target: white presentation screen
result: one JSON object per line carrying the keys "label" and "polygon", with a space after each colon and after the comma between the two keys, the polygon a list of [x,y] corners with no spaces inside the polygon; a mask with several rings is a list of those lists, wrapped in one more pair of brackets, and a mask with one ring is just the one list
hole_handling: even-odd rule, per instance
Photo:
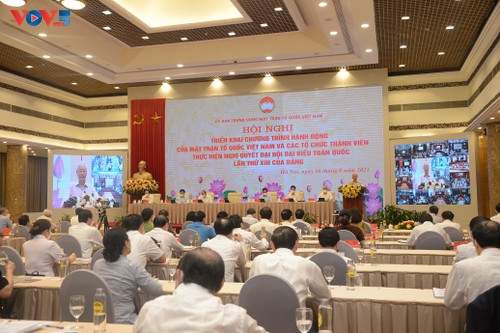
{"label": "white presentation screen", "polygon": [[368,187],[371,196],[365,197],[368,212],[378,210],[382,205],[384,149],[382,86],[265,94],[166,101],[166,185],[168,196],[182,188],[195,196],[203,189],[212,191],[220,197],[225,190],[233,190],[244,193],[244,197],[252,198],[260,196],[262,188],[267,187],[269,191],[276,191],[282,199],[287,194],[290,186],[294,185],[305,194],[305,200],[316,197],[324,185],[333,190],[350,180],[352,172],[357,172],[361,181]]}

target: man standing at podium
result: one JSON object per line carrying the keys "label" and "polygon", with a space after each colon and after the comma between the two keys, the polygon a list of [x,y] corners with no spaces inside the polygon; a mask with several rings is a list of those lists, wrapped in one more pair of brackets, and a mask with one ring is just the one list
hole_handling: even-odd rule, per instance
{"label": "man standing at podium", "polygon": [[352,181],[348,184],[353,185],[364,186],[364,184],[360,181],[358,179],[358,174],[354,172],[353,174],[352,172]]}

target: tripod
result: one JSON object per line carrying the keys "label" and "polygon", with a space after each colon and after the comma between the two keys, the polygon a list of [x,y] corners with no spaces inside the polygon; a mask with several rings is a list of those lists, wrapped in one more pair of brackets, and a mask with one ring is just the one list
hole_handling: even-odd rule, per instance
{"label": "tripod", "polygon": [[106,208],[101,208],[103,209],[98,209],[98,222],[99,222],[98,226],[98,230],[100,230],[101,227],[104,223],[104,232],[107,232],[109,229],[109,225],[106,210]]}

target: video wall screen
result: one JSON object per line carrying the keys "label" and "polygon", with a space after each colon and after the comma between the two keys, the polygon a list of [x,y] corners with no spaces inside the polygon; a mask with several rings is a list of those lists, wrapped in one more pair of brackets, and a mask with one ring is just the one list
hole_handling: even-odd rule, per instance
{"label": "video wall screen", "polygon": [[112,208],[122,207],[122,197],[124,157],[121,155],[91,155],[53,154],[51,162],[52,164],[52,208],[99,208],[101,207]]}
{"label": "video wall screen", "polygon": [[459,139],[428,142],[395,146],[396,205],[467,205],[471,204],[470,185],[470,173],[468,139]]}

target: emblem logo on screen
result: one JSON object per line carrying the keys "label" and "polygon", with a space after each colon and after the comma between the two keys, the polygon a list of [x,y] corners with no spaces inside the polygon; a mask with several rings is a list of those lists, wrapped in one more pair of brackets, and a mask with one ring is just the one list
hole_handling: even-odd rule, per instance
{"label": "emblem logo on screen", "polygon": [[266,113],[270,113],[274,110],[275,106],[275,100],[270,97],[266,97],[262,98],[259,104],[259,107],[262,112],[268,114]]}
{"label": "emblem logo on screen", "polygon": [[23,11],[15,10],[11,10],[11,13],[18,25],[21,26],[25,20],[29,26],[37,26],[44,22],[46,26],[68,26],[70,22],[70,10],[21,10]]}

